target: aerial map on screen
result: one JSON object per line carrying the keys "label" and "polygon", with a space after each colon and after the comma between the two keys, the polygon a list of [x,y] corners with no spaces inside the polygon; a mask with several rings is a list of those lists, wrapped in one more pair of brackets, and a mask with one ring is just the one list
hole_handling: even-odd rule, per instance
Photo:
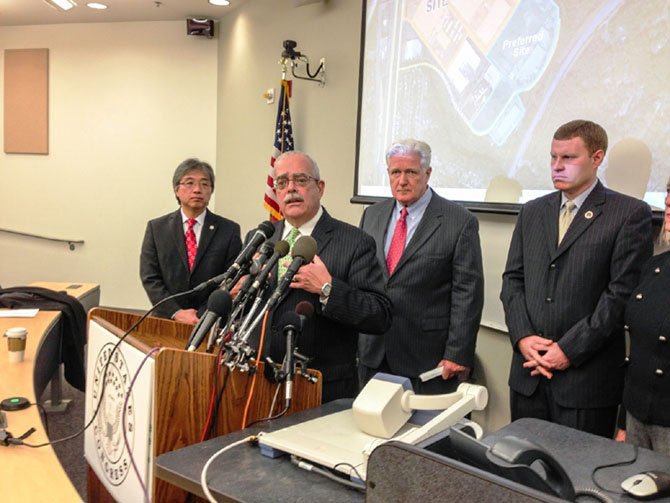
{"label": "aerial map on screen", "polygon": [[384,153],[392,140],[411,137],[427,141],[433,149],[431,186],[444,196],[458,201],[522,203],[553,190],[549,174],[549,152],[552,135],[558,126],[573,119],[590,119],[602,125],[609,134],[609,150],[598,177],[608,186],[643,199],[656,208],[662,208],[670,165],[670,0],[367,0],[360,118],[357,196],[389,196]]}

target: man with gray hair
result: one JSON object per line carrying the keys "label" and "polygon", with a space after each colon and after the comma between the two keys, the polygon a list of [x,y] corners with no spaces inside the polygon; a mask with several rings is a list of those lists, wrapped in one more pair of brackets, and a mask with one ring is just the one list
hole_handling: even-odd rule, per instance
{"label": "man with gray hair", "polygon": [[[428,185],[431,174],[431,149],[427,143],[410,139],[393,143],[386,155],[392,198],[365,209],[360,226],[375,239],[378,259],[384,272],[385,291],[394,305],[392,326],[382,337],[361,333],[359,339],[359,375],[361,387],[378,371],[409,377],[416,393],[437,394],[453,391],[461,380],[467,379],[473,364],[476,340],[483,304],[483,273],[477,219],[463,207],[439,196]],[[418,378],[420,374],[441,366],[441,377],[424,382]]]}
{"label": "man with gray hair", "polygon": [[[179,164],[174,173],[172,185],[180,209],[148,222],[141,251],[140,264],[140,276],[145,290],[153,305],[169,296],[187,291],[205,281],[226,271],[241,250],[240,228],[237,223],[210,212],[207,208],[211,196],[214,190],[215,176],[210,164],[191,157]],[[155,315],[190,324],[198,322],[198,310],[204,309],[213,287],[201,292],[169,301],[156,309]]]}

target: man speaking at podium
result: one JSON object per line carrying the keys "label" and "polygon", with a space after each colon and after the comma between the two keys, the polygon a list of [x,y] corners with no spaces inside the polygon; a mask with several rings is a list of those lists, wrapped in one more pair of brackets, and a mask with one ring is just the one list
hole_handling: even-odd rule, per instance
{"label": "man speaking at podium", "polygon": [[[180,209],[148,222],[141,250],[140,265],[140,275],[144,289],[153,305],[171,295],[188,291],[201,283],[225,272],[241,250],[240,228],[237,223],[210,212],[207,207],[214,188],[215,177],[210,164],[193,158],[185,160],[177,167],[173,176],[173,187]],[[198,320],[198,310],[205,307],[211,288],[198,293],[168,301],[153,313],[157,316],[170,318],[183,323],[195,324]]]}
{"label": "man speaking at podium", "polygon": [[[277,199],[285,220],[275,223],[274,242],[282,239],[291,243],[303,236],[310,236],[317,242],[317,250],[312,263],[301,266],[293,278],[288,291],[271,314],[268,331],[270,339],[266,337],[264,355],[269,355],[274,362],[281,363],[285,353],[286,340],[280,323],[283,313],[294,310],[300,301],[309,301],[315,309],[314,316],[307,322],[297,343],[300,353],[312,359],[307,366],[321,371],[323,375],[322,403],[336,399],[354,397],[357,392],[356,352],[359,331],[381,334],[389,327],[391,319],[391,303],[383,293],[382,271],[375,257],[375,245],[372,238],[354,226],[332,218],[320,203],[326,184],[321,180],[317,164],[306,153],[291,151],[280,155],[275,162],[275,187]],[[280,263],[278,268],[280,276],[285,265]]]}

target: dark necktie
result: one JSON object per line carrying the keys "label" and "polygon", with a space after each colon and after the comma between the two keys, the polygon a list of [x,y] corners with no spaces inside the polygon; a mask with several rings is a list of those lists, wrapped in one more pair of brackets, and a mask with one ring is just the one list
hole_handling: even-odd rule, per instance
{"label": "dark necktie", "polygon": [[396,225],[386,260],[387,267],[389,274],[392,274],[401,257],[405,247],[407,234],[407,223],[406,219],[407,215],[407,207],[402,207],[401,215]]}
{"label": "dark necktie", "polygon": [[185,236],[188,260],[190,270],[193,270],[193,268],[197,252],[197,243],[194,228],[196,221],[194,218],[188,218],[188,227]]}

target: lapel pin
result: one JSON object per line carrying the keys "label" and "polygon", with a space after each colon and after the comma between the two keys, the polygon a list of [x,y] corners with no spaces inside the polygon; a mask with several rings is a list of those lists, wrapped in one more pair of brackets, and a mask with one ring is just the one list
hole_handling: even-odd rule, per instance
{"label": "lapel pin", "polygon": [[584,214],[584,215],[586,219],[590,219],[593,218],[594,215],[592,211],[590,210]]}

